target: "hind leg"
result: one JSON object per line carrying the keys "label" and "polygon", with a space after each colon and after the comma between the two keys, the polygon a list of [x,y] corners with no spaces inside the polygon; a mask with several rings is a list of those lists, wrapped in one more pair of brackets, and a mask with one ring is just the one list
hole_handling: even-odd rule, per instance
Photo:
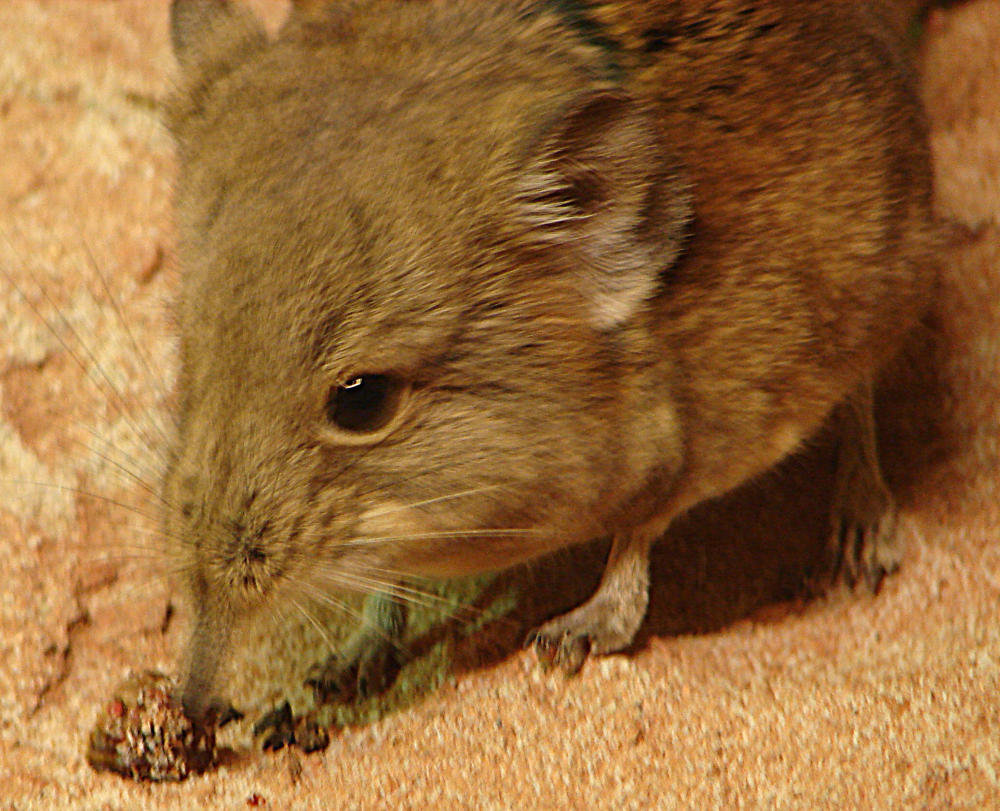
{"label": "hind leg", "polygon": [[883,479],[878,458],[873,411],[873,397],[871,381],[867,381],[836,409],[835,416],[838,447],[835,489],[831,512],[831,529],[829,552],[834,573],[852,587],[862,581],[873,593],[877,591],[884,577],[898,569],[901,556],[895,537],[896,511],[892,496]]}
{"label": "hind leg", "polygon": [[[312,687],[316,705],[340,701],[361,700],[386,690],[394,681],[402,665],[401,640],[406,621],[406,607],[390,595],[372,592],[365,600],[361,624],[340,651],[310,669],[305,684]],[[265,750],[272,750],[295,744],[307,752],[323,748],[328,744],[328,737],[310,716],[294,717],[289,702],[285,703],[264,715],[254,726],[254,736],[263,736],[262,745]]]}

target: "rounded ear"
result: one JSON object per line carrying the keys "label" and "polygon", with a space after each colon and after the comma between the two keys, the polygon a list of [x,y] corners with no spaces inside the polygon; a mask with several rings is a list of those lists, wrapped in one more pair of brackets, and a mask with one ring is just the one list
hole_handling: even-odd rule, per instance
{"label": "rounded ear", "polygon": [[172,0],[170,11],[170,31],[173,50],[185,76],[197,75],[203,79],[210,79],[241,61],[241,54],[262,47],[266,41],[264,29],[255,16],[244,5],[237,5],[228,0]]}
{"label": "rounded ear", "polygon": [[660,274],[678,259],[692,211],[691,193],[684,171],[663,146],[654,117],[620,90],[596,90],[577,98],[538,141],[519,182],[518,209],[531,241],[565,248],[573,253],[572,271],[591,306],[591,321],[600,328],[610,328],[628,319],[656,287]]}

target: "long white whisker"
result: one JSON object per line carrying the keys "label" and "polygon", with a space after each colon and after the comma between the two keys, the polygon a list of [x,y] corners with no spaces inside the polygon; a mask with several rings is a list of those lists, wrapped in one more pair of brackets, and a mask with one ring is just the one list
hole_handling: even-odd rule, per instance
{"label": "long white whisker", "polygon": [[[475,619],[482,615],[485,609],[469,605],[453,605],[453,601],[447,597],[416,587],[412,582],[415,576],[411,573],[400,570],[365,563],[362,570],[373,575],[372,582],[379,584],[379,588],[407,600],[406,595],[398,592],[410,592],[421,596],[438,604],[434,605],[426,603],[421,605],[428,608],[443,607],[448,609],[448,616],[455,618]],[[364,575],[351,574],[355,577],[364,579]],[[498,621],[511,622],[498,617]],[[387,579],[382,580],[376,579],[381,576]],[[417,580],[425,580],[422,576]]]}
{"label": "long white whisker", "polygon": [[450,601],[438,595],[401,584],[391,580],[385,580],[355,572],[349,574],[335,571],[324,571],[317,574],[322,580],[333,585],[355,590],[374,591],[383,592],[395,598],[409,602],[424,608],[437,608],[450,605]]}
{"label": "long white whisker", "polygon": [[357,620],[360,625],[373,629],[382,640],[399,650],[405,649],[399,640],[393,638],[386,630],[371,622],[362,611],[354,609],[345,602],[339,600],[323,590],[313,583],[307,582],[303,584],[313,599],[331,606],[342,611],[351,617]]}
{"label": "long white whisker", "polygon": [[102,501],[141,516],[150,521],[156,523],[157,518],[133,506],[109,497],[76,487],[48,482],[43,482],[12,478],[2,478],[0,481],[23,486],[43,487],[68,492]]}
{"label": "long white whisker", "polygon": [[102,284],[104,291],[129,339],[131,345],[156,389],[161,399],[166,399],[166,394],[161,381],[155,374],[153,370],[153,365],[148,355],[136,339],[126,318],[118,300],[111,289],[106,277],[95,257],[89,244],[84,235],[80,232],[80,239],[92,270]]}
{"label": "long white whisker", "polygon": [[541,534],[539,530],[523,528],[519,529],[494,528],[492,529],[431,531],[399,535],[356,537],[345,542],[343,546],[362,546],[366,545],[401,541],[420,540],[455,537],[486,537],[536,535]]}
{"label": "long white whisker", "polygon": [[336,655],[336,649],[331,639],[326,631],[314,616],[309,612],[294,598],[290,598],[290,602],[315,629],[321,637],[326,645],[330,653]]}
{"label": "long white whisker", "polygon": [[85,426],[88,431],[96,440],[104,445],[108,450],[113,451],[120,456],[123,460],[131,465],[131,470],[148,482],[149,479],[157,478],[152,468],[144,464],[138,459],[116,444],[102,435],[91,426]]}
{"label": "long white whisker", "polygon": [[137,533],[149,537],[158,538],[164,541],[175,541],[182,542],[184,539],[182,535],[175,533],[169,533],[160,527],[148,527],[130,526],[128,529],[129,532]]}
{"label": "long white whisker", "polygon": [[[0,265],[0,271],[6,278],[22,300],[55,338],[98,390],[111,397],[124,421],[137,437],[141,439],[153,453],[162,453],[149,435],[142,431],[127,413],[125,399],[120,390],[111,379],[90,348],[59,308],[43,285],[39,287],[41,293],[54,311],[58,319],[73,337],[104,383],[94,378],[93,373],[50,321],[27,295],[12,274],[4,267]],[[14,247],[5,231],[0,231],[12,252]]]}
{"label": "long white whisker", "polygon": [[[139,551],[146,553],[154,554],[159,557],[162,556],[163,550],[154,545],[149,544],[136,541],[120,541],[116,540],[109,544],[101,545],[104,549],[111,550],[115,549]],[[86,553],[91,552],[95,549],[95,544],[82,541],[78,542],[69,539],[65,539],[59,542],[61,548],[68,550],[79,550]],[[129,527],[125,534],[132,534],[133,529],[138,530],[138,528]]]}
{"label": "long white whisker", "polygon": [[378,517],[400,511],[404,510],[417,508],[428,505],[454,499],[460,498],[466,496],[479,494],[487,491],[499,489],[502,485],[489,485],[424,500],[409,504],[395,505],[371,512],[365,514],[365,518],[371,518]]}
{"label": "long white whisker", "polygon": [[[338,472],[334,478],[334,482],[356,465],[361,462],[368,453],[379,447],[380,443],[385,440],[380,440],[380,442],[371,445],[356,457],[351,463],[347,465]],[[421,468],[419,472],[419,476],[424,476],[438,472],[449,468],[449,462]],[[360,490],[356,492],[356,497],[363,500],[368,497],[383,491],[383,486],[379,485],[366,490]],[[484,485],[484,487],[494,487],[499,488],[505,486],[501,484],[495,485]],[[410,478],[415,478],[418,476],[414,475]]]}
{"label": "long white whisker", "polygon": [[85,448],[111,465],[122,475],[134,482],[140,487],[151,495],[165,506],[174,507],[161,494],[157,489],[147,482],[139,475],[124,465],[120,463],[96,448],[86,443],[81,443]]}
{"label": "long white whisker", "polygon": [[324,591],[315,584],[308,581],[299,584],[310,594],[310,598],[317,601],[325,604],[345,613],[352,618],[357,620],[361,623],[365,623],[365,618],[362,612],[350,606],[347,602],[338,599],[334,596]]}

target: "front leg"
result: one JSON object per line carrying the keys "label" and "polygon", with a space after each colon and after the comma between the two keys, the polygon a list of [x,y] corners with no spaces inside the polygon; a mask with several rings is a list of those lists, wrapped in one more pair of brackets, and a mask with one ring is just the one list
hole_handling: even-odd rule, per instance
{"label": "front leg", "polygon": [[555,666],[570,674],[578,671],[590,653],[605,654],[623,649],[631,643],[642,622],[648,605],[649,571],[649,550],[655,535],[641,532],[615,535],[600,585],[592,597],[581,606],[544,624],[530,634],[527,643],[533,646],[540,662],[545,669]]}
{"label": "front leg", "polygon": [[[406,622],[406,606],[390,595],[372,592],[365,600],[360,624],[339,653],[332,654],[323,662],[311,667],[305,683],[313,689],[316,705],[365,698],[384,691],[393,683],[403,663],[401,640]],[[325,747],[329,740],[325,730],[317,725],[314,713],[297,718],[293,715],[289,702],[285,701],[283,705],[265,714],[254,726],[254,736],[263,736],[262,747],[267,750],[274,750],[294,743],[307,752]]]}
{"label": "front leg", "polygon": [[336,700],[348,701],[357,698],[364,699],[384,691],[393,683],[403,663],[401,639],[406,625],[406,605],[398,599],[388,594],[377,592],[366,596],[360,625],[338,653],[331,654],[325,661],[312,667],[305,683],[313,689],[317,705]]}

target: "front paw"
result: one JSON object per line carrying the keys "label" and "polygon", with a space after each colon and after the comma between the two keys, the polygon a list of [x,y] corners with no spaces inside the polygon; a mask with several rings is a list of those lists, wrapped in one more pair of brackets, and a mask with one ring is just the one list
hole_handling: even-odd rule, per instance
{"label": "front paw", "polygon": [[529,635],[525,645],[533,647],[539,662],[544,669],[558,668],[568,675],[577,674],[590,654],[605,654],[621,650],[631,644],[645,613],[646,599],[632,601],[617,599],[607,599],[605,594],[599,593],[587,603],[544,624]]}
{"label": "front paw", "polygon": [[273,751],[294,745],[307,754],[325,749],[329,742],[329,734],[326,728],[320,725],[313,714],[307,714],[297,718],[293,716],[289,702],[285,701],[281,706],[267,713],[254,725],[253,732],[255,737],[263,737],[261,745],[265,751]]}
{"label": "front paw", "polygon": [[554,623],[549,623],[530,632],[525,644],[526,647],[533,647],[538,661],[543,670],[547,671],[558,668],[568,675],[572,675],[578,672],[589,655],[592,645],[589,635],[568,629],[548,628]]}

